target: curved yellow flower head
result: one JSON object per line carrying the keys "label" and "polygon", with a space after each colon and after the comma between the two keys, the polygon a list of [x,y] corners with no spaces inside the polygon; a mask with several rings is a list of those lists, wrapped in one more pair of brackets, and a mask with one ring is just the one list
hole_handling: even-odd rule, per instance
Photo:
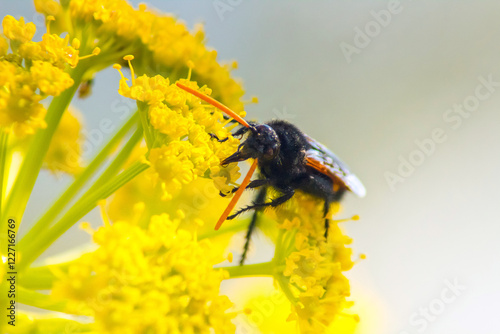
{"label": "curved yellow flower head", "polygon": [[100,333],[140,333],[150,331],[154,333],[233,333],[235,328],[230,322],[234,314],[226,312],[233,305],[226,297],[219,295],[219,284],[228,276],[225,271],[212,268],[213,264],[224,260],[208,240],[197,241],[192,232],[178,228],[181,219],[173,219],[164,214],[159,216],[153,216],[146,230],[123,221],[99,228],[93,235],[93,240],[100,246],[96,251],[85,256],[71,266],[66,274],[60,274],[61,278],[56,284],[53,290],[53,295],[74,300],[70,306],[76,311],[93,315],[95,319],[95,330]]}

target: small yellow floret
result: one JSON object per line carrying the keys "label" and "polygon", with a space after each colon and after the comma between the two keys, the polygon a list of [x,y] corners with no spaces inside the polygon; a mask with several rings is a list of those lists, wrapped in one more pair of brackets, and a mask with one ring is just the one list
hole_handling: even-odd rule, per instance
{"label": "small yellow floret", "polygon": [[32,39],[36,31],[36,27],[34,23],[30,22],[29,21],[26,25],[23,17],[21,17],[18,22],[14,17],[8,15],[4,17],[2,24],[4,35],[9,39],[13,41],[18,41],[22,43],[26,43]]}

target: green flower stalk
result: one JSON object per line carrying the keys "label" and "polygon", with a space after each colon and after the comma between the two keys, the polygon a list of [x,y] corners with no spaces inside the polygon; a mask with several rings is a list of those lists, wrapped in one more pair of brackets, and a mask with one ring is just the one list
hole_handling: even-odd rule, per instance
{"label": "green flower stalk", "polygon": [[[219,193],[230,194],[240,177],[238,164],[221,167],[221,161],[236,151],[240,142],[230,134],[235,125],[217,109],[176,86],[177,82],[221,101],[244,116],[241,85],[230,76],[233,65],[219,65],[215,52],[204,45],[204,33],[199,27],[192,33],[174,17],[157,12],[142,4],[136,9],[123,0],[35,0],[36,9],[46,15],[47,31],[40,41],[33,41],[35,26],[7,15],[3,20],[3,34],[0,38],[0,271],[1,333],[59,333],[69,331],[83,333],[234,333],[237,328],[235,317],[251,315],[252,307],[231,302],[237,297],[220,289],[223,281],[245,277],[268,277],[274,280],[277,291],[288,300],[288,323],[299,333],[353,333],[358,318],[348,311],[349,282],[342,273],[352,267],[350,241],[333,220],[328,239],[324,238],[322,211],[314,198],[300,194],[278,211],[261,215],[258,225],[275,244],[275,252],[271,261],[241,266],[231,265],[233,254],[228,250],[234,236],[246,230],[248,219],[234,220],[214,232],[213,225],[228,203]],[[79,156],[80,119],[70,106],[79,88],[81,97],[90,95],[90,83],[99,79],[98,72],[112,65],[116,70],[118,93],[137,102],[137,110],[85,165]],[[17,235],[36,181],[42,169],[70,175],[73,180],[24,235]],[[44,252],[70,228],[78,224],[92,236],[93,244],[84,251],[69,250],[56,259],[43,257]],[[80,219],[96,208],[101,209],[102,224],[96,231]],[[270,317],[262,330],[286,325]],[[229,140],[222,143],[211,139],[210,133]],[[24,305],[35,307],[45,312],[25,311]],[[131,70],[129,79],[122,71],[122,66]]]}

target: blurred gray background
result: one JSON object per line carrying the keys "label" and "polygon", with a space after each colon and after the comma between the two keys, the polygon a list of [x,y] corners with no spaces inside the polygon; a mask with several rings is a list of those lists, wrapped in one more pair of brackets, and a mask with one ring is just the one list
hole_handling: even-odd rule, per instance
{"label": "blurred gray background", "polygon": [[[248,117],[263,121],[278,117],[288,119],[336,152],[364,182],[369,194],[363,200],[350,195],[346,198],[342,217],[360,214],[361,221],[344,223],[345,232],[354,239],[354,254],[367,253],[367,259],[359,263],[347,274],[351,281],[352,297],[360,306],[362,318],[361,333],[380,334],[447,333],[500,333],[497,311],[500,307],[500,223],[499,217],[500,161],[498,145],[500,141],[500,3],[496,1],[368,1],[364,2],[344,1],[326,2],[220,0],[216,1],[151,1],[146,2],[163,11],[175,13],[191,27],[198,22],[205,23],[208,44],[218,50],[220,60],[238,60],[237,76],[243,79],[248,96],[259,96],[260,103],[247,107]],[[107,110],[116,96],[118,76],[112,69],[97,77],[93,97],[75,104],[84,114],[89,128],[96,128],[101,118],[118,118]],[[35,13],[31,1],[0,1],[0,16],[8,14],[34,21],[43,32],[43,18]],[[53,186],[54,179],[49,177],[37,183],[38,192],[31,203],[48,201],[42,189]],[[27,212],[27,220],[37,217],[40,209],[34,206]],[[69,232],[75,238],[82,233],[76,229]]]}

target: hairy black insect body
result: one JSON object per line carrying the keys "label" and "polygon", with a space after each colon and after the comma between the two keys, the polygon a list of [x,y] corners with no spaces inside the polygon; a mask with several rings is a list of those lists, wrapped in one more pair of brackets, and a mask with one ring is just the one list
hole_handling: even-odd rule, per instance
{"label": "hairy black insect body", "polygon": [[[248,133],[248,137],[240,146],[239,150],[223,161],[224,164],[233,162],[242,161],[251,158],[258,159],[258,166],[260,173],[260,178],[250,182],[247,188],[274,187],[281,195],[269,201],[265,202],[265,193],[259,192],[257,199],[253,204],[239,210],[226,219],[232,219],[249,210],[256,210],[247,234],[247,240],[241,261],[243,262],[248,250],[249,240],[256,222],[258,212],[267,207],[277,207],[292,198],[296,190],[315,196],[324,201],[324,214],[326,218],[331,203],[339,201],[348,188],[340,177],[333,177],[323,170],[318,170],[317,166],[311,165],[308,158],[325,152],[318,151],[318,143],[307,136],[294,125],[284,120],[274,120],[265,124],[259,125],[253,125],[249,128],[242,128],[234,134],[240,135],[244,132]],[[327,236],[329,224],[329,219],[325,218],[325,236]],[[339,159],[330,152],[328,156],[333,159]],[[347,169],[343,171],[340,166],[336,167],[344,173],[348,173]],[[352,178],[353,174],[348,174]]]}

